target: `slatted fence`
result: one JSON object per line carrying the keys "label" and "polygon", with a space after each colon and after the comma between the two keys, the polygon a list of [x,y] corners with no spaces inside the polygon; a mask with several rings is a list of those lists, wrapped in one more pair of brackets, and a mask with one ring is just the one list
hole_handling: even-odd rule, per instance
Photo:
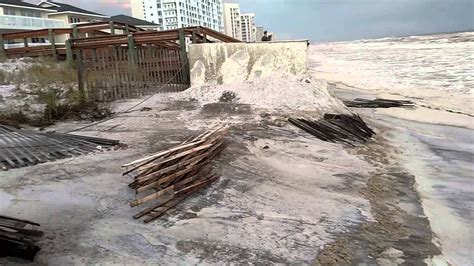
{"label": "slatted fence", "polygon": [[126,46],[119,45],[98,49],[81,49],[75,52],[80,54],[77,58],[77,62],[79,74],[80,88],[83,88],[85,96],[90,100],[101,101],[110,101],[164,92],[175,92],[184,90],[189,87],[189,82],[180,59],[180,52],[179,48],[173,48],[154,45],[146,45],[135,47],[131,50]]}

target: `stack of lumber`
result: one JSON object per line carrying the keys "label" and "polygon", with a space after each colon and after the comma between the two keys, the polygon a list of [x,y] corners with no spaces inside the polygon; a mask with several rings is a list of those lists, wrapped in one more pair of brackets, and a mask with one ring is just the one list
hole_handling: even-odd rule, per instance
{"label": "stack of lumber", "polygon": [[45,133],[28,130],[18,129],[4,125],[0,125],[0,169],[7,170],[13,168],[18,168],[75,156],[81,155],[100,150],[104,147],[109,147],[119,145],[119,141],[107,139],[51,132]]}
{"label": "stack of lumber", "polygon": [[372,100],[360,98],[357,98],[351,101],[344,101],[344,104],[349,107],[360,108],[380,108],[401,107],[413,107],[414,105],[415,104],[411,101],[403,100],[394,100],[378,98]]}
{"label": "stack of lumber", "polygon": [[43,232],[33,228],[40,225],[36,223],[28,221],[0,215],[0,257],[17,257],[30,260],[33,260],[35,255],[41,248],[35,244],[43,234]]}
{"label": "stack of lumber", "polygon": [[123,175],[133,175],[134,181],[128,186],[135,190],[137,196],[135,200],[130,203],[131,207],[135,207],[147,204],[148,206],[133,217],[136,219],[146,216],[143,222],[148,223],[160,217],[167,211],[172,208],[195,192],[209,185],[219,177],[211,172],[210,162],[225,148],[224,137],[228,131],[228,126],[219,126],[219,127],[209,130],[194,138],[190,138],[179,145],[144,158],[134,161],[122,166],[128,168]]}
{"label": "stack of lumber", "polygon": [[354,146],[354,142],[364,142],[371,138],[376,133],[371,129],[370,129],[362,119],[357,115],[333,114],[325,114],[323,119],[312,121],[301,118],[295,119],[289,117],[289,122],[292,124],[324,141],[345,143]]}

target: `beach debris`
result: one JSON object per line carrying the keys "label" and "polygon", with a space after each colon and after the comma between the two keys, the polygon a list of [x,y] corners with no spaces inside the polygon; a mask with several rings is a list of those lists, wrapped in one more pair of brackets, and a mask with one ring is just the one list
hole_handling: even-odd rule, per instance
{"label": "beach debris", "polygon": [[24,167],[55,160],[76,156],[106,149],[120,144],[118,140],[114,140],[53,132],[37,132],[30,130],[17,129],[9,126],[0,125],[0,168],[4,170],[15,168]]}
{"label": "beach debris", "polygon": [[25,220],[0,215],[0,257],[17,257],[33,261],[36,254],[41,248],[37,245],[37,241],[42,237],[43,232],[36,229],[41,224]]}
{"label": "beach debris", "polygon": [[224,138],[228,131],[228,126],[219,126],[211,130],[206,131],[200,135],[194,138],[188,138],[186,141],[179,145],[124,165],[128,169],[122,174],[133,176],[133,181],[128,186],[136,191],[136,199],[130,202],[130,207],[136,207],[145,204],[148,206],[133,217],[136,219],[146,216],[143,222],[147,223],[157,219],[188,197],[218,179],[218,176],[212,173],[210,163],[226,146]]}
{"label": "beach debris", "polygon": [[371,99],[355,98],[357,99],[343,101],[344,103],[347,107],[362,108],[381,108],[402,107],[414,107],[415,105],[412,101],[404,100],[393,100],[387,99],[377,98],[370,100]]}
{"label": "beach debris", "polygon": [[294,119],[289,117],[289,122],[299,128],[304,130],[309,133],[324,141],[345,143],[354,146],[354,143],[361,142],[365,142],[375,135],[375,132],[367,126],[365,122],[357,115],[335,114],[325,114],[323,119],[315,121],[308,120],[301,118]]}

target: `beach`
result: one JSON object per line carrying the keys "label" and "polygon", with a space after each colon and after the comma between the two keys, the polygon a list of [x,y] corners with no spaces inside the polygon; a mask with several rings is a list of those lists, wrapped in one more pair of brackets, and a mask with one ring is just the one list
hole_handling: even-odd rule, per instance
{"label": "beach", "polygon": [[[472,33],[457,34],[313,44],[309,46],[309,73],[301,76],[279,73],[231,84],[209,84],[194,86],[183,92],[163,93],[114,101],[109,105],[114,115],[94,123],[84,119],[59,121],[44,128],[44,132],[53,131],[120,140],[124,145],[118,149],[101,149],[87,154],[0,172],[0,212],[4,215],[37,221],[45,233],[39,242],[41,249],[31,264],[72,265],[95,264],[272,264],[335,265],[359,264],[368,265],[468,265],[473,263],[473,182],[472,171],[473,155],[472,78],[465,73],[471,64],[462,54],[472,50]],[[229,134],[225,137],[226,149],[212,161],[212,168],[219,177],[213,184],[190,197],[155,221],[148,224],[133,218],[140,208],[130,208],[130,202],[137,199],[136,192],[128,187],[133,177],[124,174],[122,165],[176,145],[213,127],[225,124],[229,126]],[[348,114],[357,113],[376,134],[369,141],[353,143],[324,141],[289,123],[290,118],[322,119],[325,114]],[[414,108],[347,108],[342,100],[376,97],[410,100],[416,104]],[[27,263],[22,259],[1,258],[0,263]],[[452,75],[444,77],[439,75],[452,63]],[[9,103],[12,91],[6,88],[3,103]],[[246,72],[248,65],[237,65]]]}
{"label": "beach", "polygon": [[473,32],[462,33],[377,39],[348,42],[317,44],[312,46],[311,55],[311,63],[314,75],[327,80],[333,84],[333,93],[340,99],[375,98],[406,99],[414,101],[417,105],[416,109],[391,108],[387,109],[360,109],[356,111],[389,127],[392,132],[389,138],[390,142],[398,147],[397,158],[401,164],[416,180],[415,187],[420,196],[424,213],[429,219],[434,234],[433,241],[441,249],[441,254],[434,257],[431,262],[437,264],[468,265],[473,263],[472,246],[474,242],[473,233],[473,183],[474,138],[473,132],[472,99],[472,66]]}

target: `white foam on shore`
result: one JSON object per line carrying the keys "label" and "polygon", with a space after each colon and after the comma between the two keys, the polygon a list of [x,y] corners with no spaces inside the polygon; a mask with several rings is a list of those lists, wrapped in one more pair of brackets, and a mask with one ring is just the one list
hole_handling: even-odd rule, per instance
{"label": "white foam on shore", "polygon": [[472,74],[474,70],[474,32],[421,36],[402,38],[390,38],[347,42],[318,44],[310,46],[310,58],[314,64],[314,75],[319,78],[342,83],[350,86],[355,90],[379,93],[390,93],[412,98],[425,105],[443,110],[452,110],[464,113],[474,114],[474,78]]}

